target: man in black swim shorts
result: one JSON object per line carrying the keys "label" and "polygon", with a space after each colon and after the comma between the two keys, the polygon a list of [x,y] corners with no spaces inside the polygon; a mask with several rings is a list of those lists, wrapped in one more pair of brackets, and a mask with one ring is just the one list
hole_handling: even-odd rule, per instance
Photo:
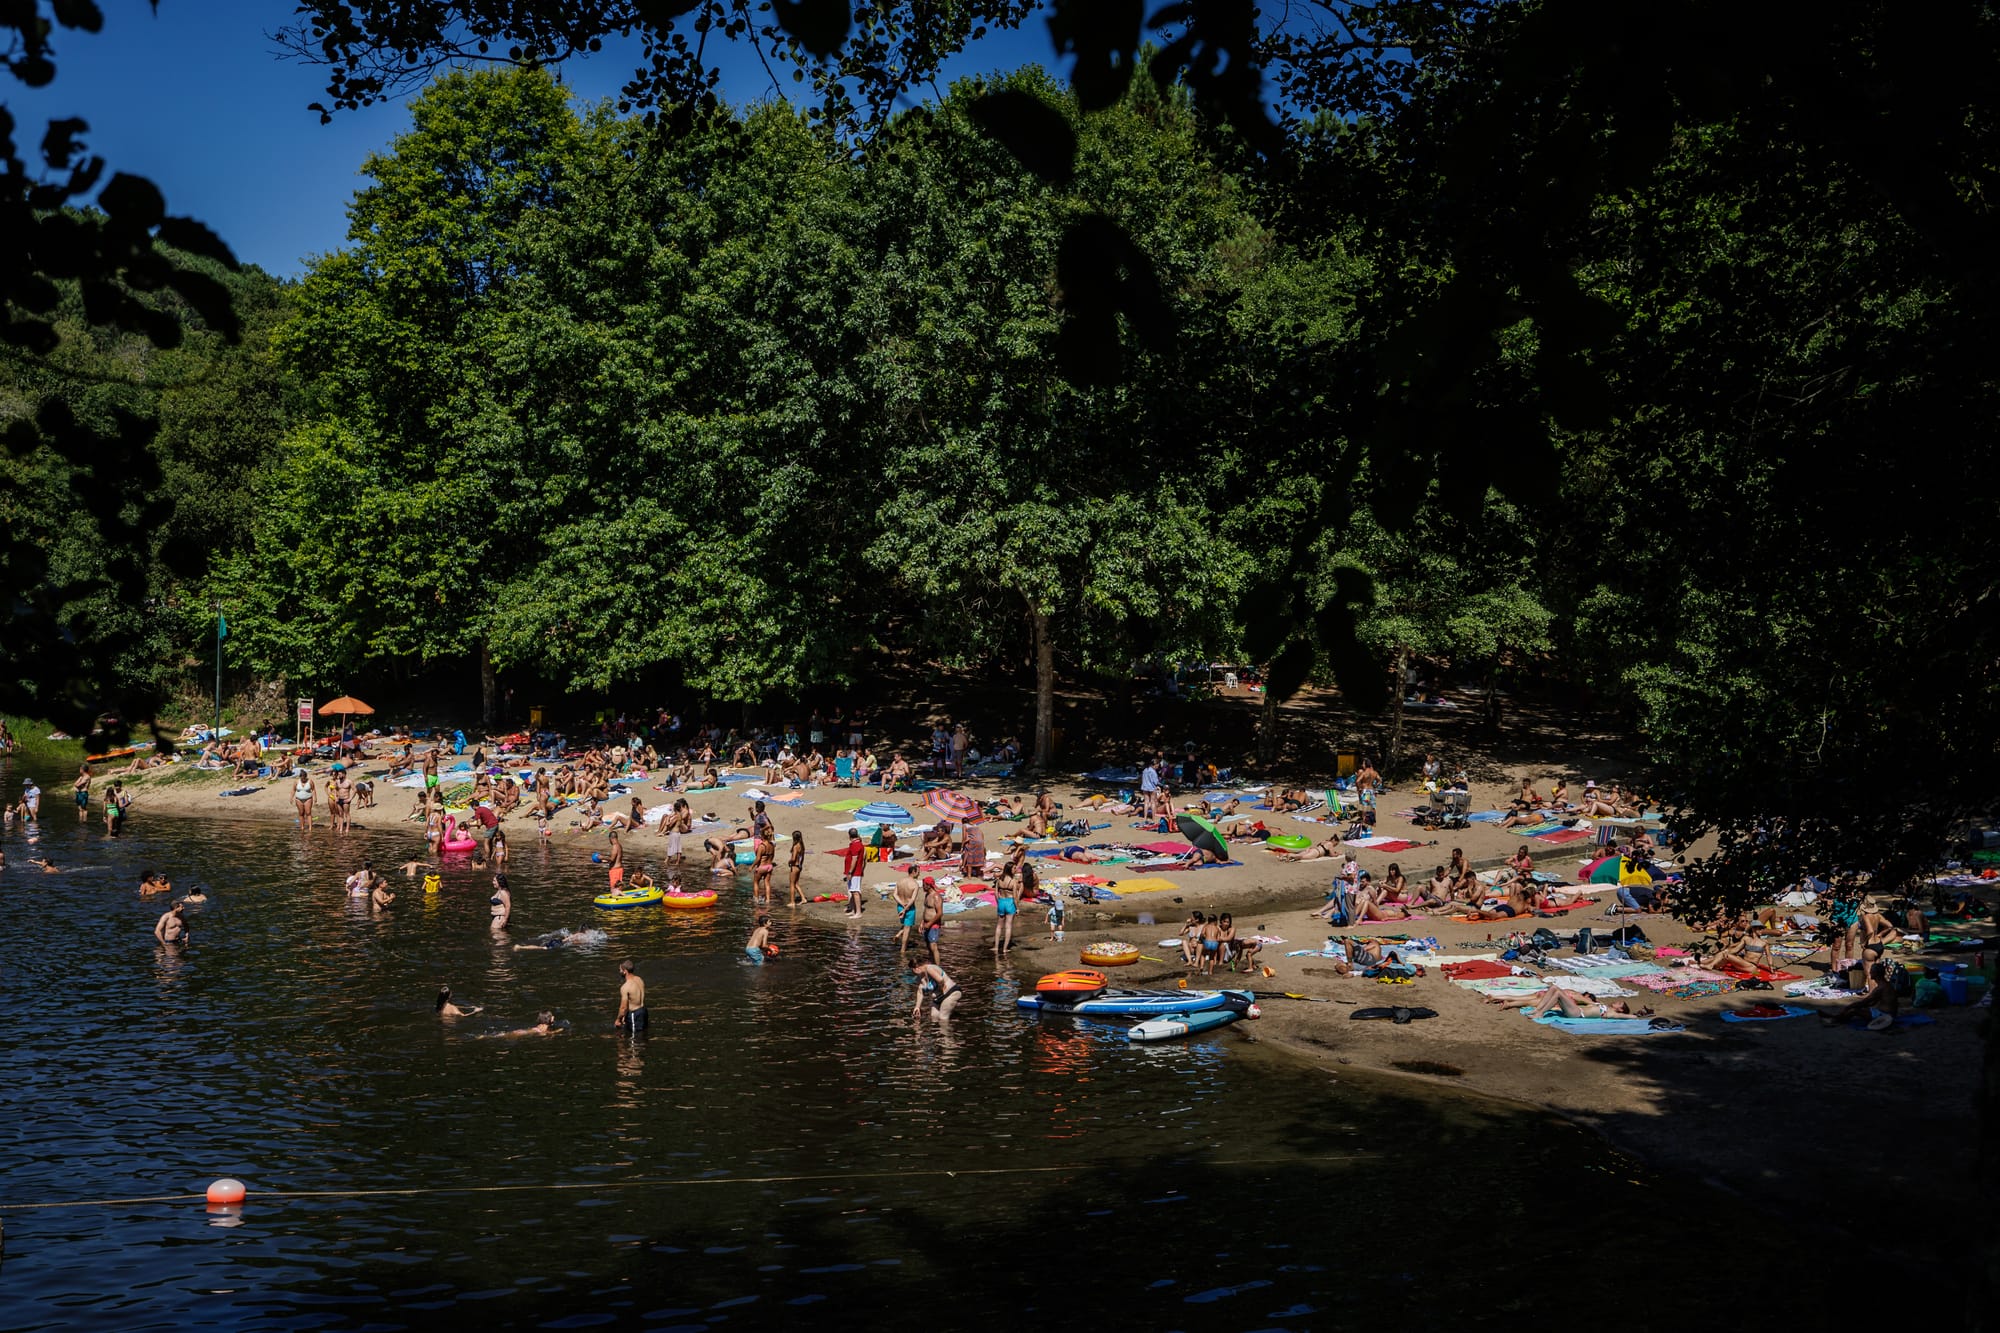
{"label": "man in black swim shorts", "polygon": [[634,963],[628,960],[619,964],[622,980],[619,993],[619,1006],[613,1027],[636,1034],[646,1032],[648,1025],[648,1016],[645,1003],[645,982],[636,972]]}

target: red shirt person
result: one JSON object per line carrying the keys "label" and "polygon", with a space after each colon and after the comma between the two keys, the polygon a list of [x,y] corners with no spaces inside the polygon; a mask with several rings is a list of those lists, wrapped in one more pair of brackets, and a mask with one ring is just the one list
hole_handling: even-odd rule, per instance
{"label": "red shirt person", "polygon": [[866,857],[865,846],[857,828],[850,831],[850,839],[843,853],[843,874],[847,887],[848,898],[845,915],[857,916],[863,911],[862,892],[862,875]]}

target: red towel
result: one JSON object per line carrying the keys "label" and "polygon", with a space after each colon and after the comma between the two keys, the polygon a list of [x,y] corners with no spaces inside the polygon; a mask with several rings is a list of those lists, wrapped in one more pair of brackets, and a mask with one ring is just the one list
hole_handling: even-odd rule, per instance
{"label": "red towel", "polygon": [[1455,981],[1493,979],[1512,975],[1511,967],[1503,963],[1487,960],[1474,960],[1469,962],[1444,964],[1441,969],[1447,979]]}

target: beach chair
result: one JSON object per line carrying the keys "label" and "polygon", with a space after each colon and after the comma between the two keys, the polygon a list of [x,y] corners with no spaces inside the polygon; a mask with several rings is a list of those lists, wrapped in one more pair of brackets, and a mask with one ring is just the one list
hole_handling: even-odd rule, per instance
{"label": "beach chair", "polygon": [[834,786],[852,786],[856,784],[855,769],[855,761],[848,757],[835,759],[834,766]]}

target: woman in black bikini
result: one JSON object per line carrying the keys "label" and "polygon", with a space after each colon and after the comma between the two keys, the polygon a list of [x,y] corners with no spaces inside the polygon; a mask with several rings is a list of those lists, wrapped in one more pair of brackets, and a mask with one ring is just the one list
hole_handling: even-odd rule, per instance
{"label": "woman in black bikini", "polygon": [[926,998],[932,999],[937,1018],[947,1021],[961,996],[960,986],[937,964],[923,961],[912,968],[918,983],[917,1000],[912,1012],[913,1018],[921,1019]]}

